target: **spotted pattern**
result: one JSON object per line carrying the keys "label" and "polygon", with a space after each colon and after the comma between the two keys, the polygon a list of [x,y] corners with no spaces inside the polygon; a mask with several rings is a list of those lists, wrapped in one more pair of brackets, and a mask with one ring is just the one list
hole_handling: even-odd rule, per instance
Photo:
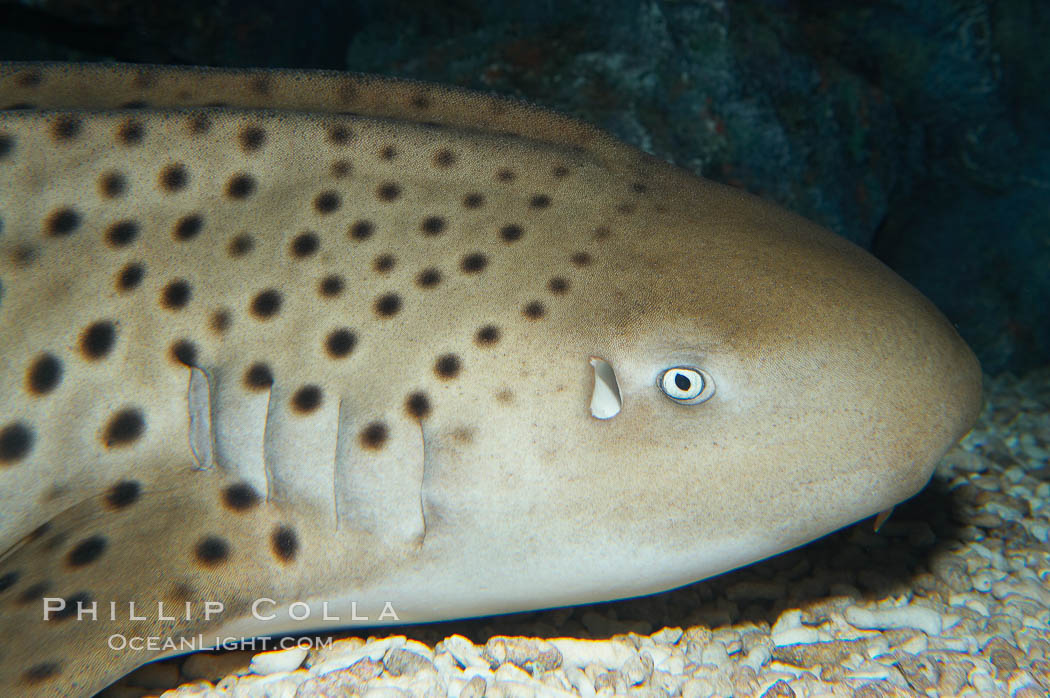
{"label": "spotted pattern", "polygon": [[70,567],[82,567],[95,562],[102,556],[106,549],[108,544],[106,538],[100,535],[96,535],[83,540],[71,549],[67,556],[66,561]]}
{"label": "spotted pattern", "polygon": [[387,426],[381,422],[377,421],[369,424],[361,431],[359,439],[362,447],[368,450],[379,450],[385,445],[389,437],[389,431]]}
{"label": "spotted pattern", "polygon": [[66,236],[76,231],[81,224],[81,216],[76,210],[70,207],[66,207],[55,210],[48,218],[45,223],[45,234],[52,237],[61,237]]}
{"label": "spotted pattern", "polygon": [[173,233],[175,239],[181,241],[188,241],[198,236],[204,228],[204,220],[202,215],[198,214],[189,214],[179,219],[176,223]]}
{"label": "spotted pattern", "polygon": [[105,234],[107,243],[112,247],[117,248],[128,246],[138,238],[140,230],[138,223],[132,220],[124,220],[115,223],[110,226]]}
{"label": "spotted pattern", "polygon": [[262,501],[260,496],[251,485],[245,482],[239,482],[227,486],[222,492],[222,501],[224,506],[228,509],[235,512],[244,512],[254,508]]}
{"label": "spotted pattern", "polygon": [[264,363],[259,362],[251,365],[245,373],[243,381],[246,387],[250,390],[267,390],[273,385],[274,379],[273,374],[269,366]]}
{"label": "spotted pattern", "polygon": [[215,567],[221,564],[227,560],[230,554],[230,547],[228,542],[220,536],[210,535],[200,539],[194,547],[193,554],[198,563],[206,567]]}
{"label": "spotted pattern", "polygon": [[131,480],[123,480],[113,485],[109,490],[105,496],[105,502],[108,508],[115,510],[125,509],[137,502],[141,495],[142,490],[141,486],[137,481]]}
{"label": "spotted pattern", "polygon": [[93,361],[104,359],[112,350],[116,342],[117,333],[115,324],[110,321],[99,321],[88,326],[81,334],[79,342],[81,353],[86,359]]}
{"label": "spotted pattern", "polygon": [[63,366],[59,359],[52,354],[45,353],[37,357],[30,366],[27,375],[26,381],[29,392],[39,396],[45,395],[55,390],[61,382],[63,375]]}
{"label": "spotted pattern", "polygon": [[294,411],[300,414],[308,414],[314,412],[321,406],[323,399],[323,394],[321,388],[316,385],[310,384],[300,388],[292,395],[291,402],[291,406]]}
{"label": "spotted pattern", "polygon": [[456,378],[460,373],[462,369],[462,363],[458,356],[454,354],[444,354],[437,359],[434,368],[435,373],[441,378],[446,379]]}
{"label": "spotted pattern", "polygon": [[32,449],[34,442],[34,433],[29,426],[21,422],[15,422],[0,428],[0,466],[12,464],[25,458]]}
{"label": "spotted pattern", "polygon": [[136,408],[124,408],[113,415],[105,425],[102,436],[102,443],[108,448],[113,448],[129,446],[141,437],[146,429],[146,423],[142,412]]}
{"label": "spotted pattern", "polygon": [[271,549],[277,560],[283,563],[290,563],[295,559],[299,551],[300,545],[298,537],[294,529],[286,525],[277,525],[271,533]]}
{"label": "spotted pattern", "polygon": [[161,296],[161,306],[168,310],[176,311],[185,307],[191,299],[192,295],[192,289],[188,282],[180,279],[171,282],[163,288]]}

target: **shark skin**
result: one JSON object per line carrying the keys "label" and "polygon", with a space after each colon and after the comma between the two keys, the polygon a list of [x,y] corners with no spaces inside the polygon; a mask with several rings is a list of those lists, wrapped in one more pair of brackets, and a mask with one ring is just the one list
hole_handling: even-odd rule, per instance
{"label": "shark skin", "polygon": [[980,369],[972,352],[930,302],[870,254],[801,217],[741,191],[695,177],[581,123],[530,105],[433,85],[340,73],[195,69],[121,65],[0,64],[0,693],[30,696],[88,696],[141,664],[179,650],[110,648],[114,635],[176,640],[200,636],[252,636],[368,623],[429,621],[607,600],[662,591],[763,559],[891,507],[921,489],[946,450],[970,428],[980,408]]}

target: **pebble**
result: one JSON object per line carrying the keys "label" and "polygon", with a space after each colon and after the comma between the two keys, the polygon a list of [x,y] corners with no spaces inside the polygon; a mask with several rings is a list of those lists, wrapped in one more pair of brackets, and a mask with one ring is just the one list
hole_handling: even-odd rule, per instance
{"label": "pebble", "polygon": [[912,628],[920,630],[929,635],[940,635],[942,628],[941,616],[932,609],[920,606],[904,606],[900,607],[869,609],[858,607],[852,607],[846,610],[845,619],[855,627],[863,629],[878,629],[882,630],[898,628]]}
{"label": "pebble", "polygon": [[254,655],[251,659],[249,669],[253,674],[264,675],[293,671],[301,666],[308,653],[308,649],[295,647],[283,650],[265,652]]}

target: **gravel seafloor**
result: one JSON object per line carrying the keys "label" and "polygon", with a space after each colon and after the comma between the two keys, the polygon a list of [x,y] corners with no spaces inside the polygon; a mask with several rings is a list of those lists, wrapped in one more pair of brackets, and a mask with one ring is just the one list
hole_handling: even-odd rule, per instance
{"label": "gravel seafloor", "polygon": [[466,621],[404,627],[382,636],[346,634],[325,649],[259,653],[236,651],[196,654],[146,665],[102,693],[108,698],[152,695],[304,698],[310,696],[638,696],[695,698],[725,696],[882,698],[892,696],[1002,696],[1034,698],[1050,693],[1050,368],[1019,379],[1009,375],[985,379],[986,405],[976,427],[941,461],[929,486],[898,509],[876,533],[872,518],[765,562],[663,594],[625,601]]}

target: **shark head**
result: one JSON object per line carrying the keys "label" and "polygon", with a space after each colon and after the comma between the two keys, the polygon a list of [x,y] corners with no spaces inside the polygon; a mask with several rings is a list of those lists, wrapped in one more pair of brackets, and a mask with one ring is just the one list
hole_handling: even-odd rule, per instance
{"label": "shark head", "polygon": [[99,688],[134,666],[187,647],[114,653],[106,641],[115,634],[159,637],[251,636],[358,623],[427,621],[611,599],[663,590],[765,558],[891,506],[920,489],[940,455],[972,424],[980,403],[979,368],[968,348],[928,301],[869,254],[787,211],[671,167],[578,122],[530,106],[428,85],[340,74],[53,65],[2,65],[0,87],[0,410],[0,636],[25,638],[0,652],[0,684],[9,694],[74,695]]}

